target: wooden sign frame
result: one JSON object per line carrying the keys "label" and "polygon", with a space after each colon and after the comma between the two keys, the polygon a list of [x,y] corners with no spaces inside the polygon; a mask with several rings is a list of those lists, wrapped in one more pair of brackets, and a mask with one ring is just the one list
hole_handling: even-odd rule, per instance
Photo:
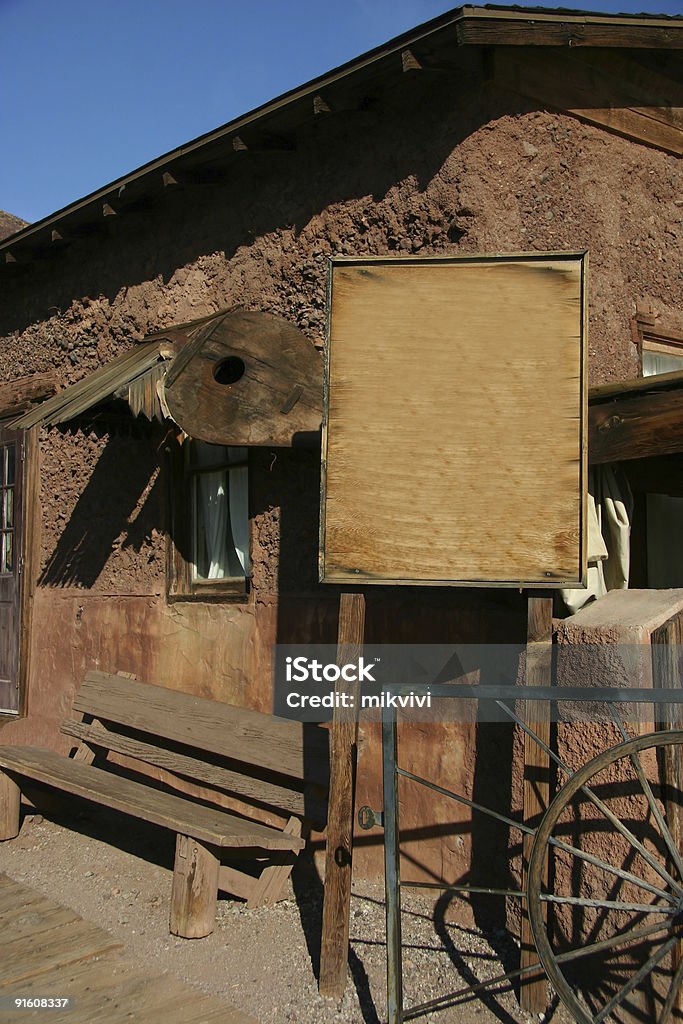
{"label": "wooden sign frame", "polygon": [[325,355],[320,536],[320,581],[332,583],[541,588],[586,587],[586,446],[587,252],[535,252],[493,256],[332,258],[328,274],[328,319]]}

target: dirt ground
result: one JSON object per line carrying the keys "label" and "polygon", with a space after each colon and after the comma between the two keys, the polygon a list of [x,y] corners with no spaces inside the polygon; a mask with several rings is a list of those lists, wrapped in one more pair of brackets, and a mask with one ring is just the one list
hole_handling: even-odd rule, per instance
{"label": "dirt ground", "polygon": [[[202,940],[184,940],[168,934],[173,837],[162,830],[97,809],[72,805],[68,816],[26,815],[18,838],[0,845],[0,871],[69,907],[123,941],[127,955],[147,963],[151,973],[170,973],[248,1012],[264,1024],[337,1024],[380,1024],[386,1013],[385,978],[384,896],[380,884],[355,883],[352,903],[350,975],[342,1002],[319,997],[316,978],[321,912],[321,884],[310,862],[299,864],[289,898],[272,907],[248,911],[243,903],[223,895],[219,902],[214,934]],[[516,966],[517,950],[511,936],[499,929],[483,932],[446,923],[442,906],[405,892],[403,930],[406,1006],[426,1001],[459,988],[466,981],[483,980]],[[497,1021],[507,1024],[531,1024],[533,1018],[519,1009],[515,995],[509,992],[471,1001],[418,1019],[439,1024]],[[565,1024],[570,1020],[562,1010],[551,1009],[545,1020]]]}

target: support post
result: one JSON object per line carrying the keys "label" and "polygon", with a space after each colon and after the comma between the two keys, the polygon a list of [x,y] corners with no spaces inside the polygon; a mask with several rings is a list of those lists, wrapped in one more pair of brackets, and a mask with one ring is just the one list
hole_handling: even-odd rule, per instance
{"label": "support post", "polygon": [[[322,995],[339,998],[343,995],[346,979],[349,935],[355,788],[360,687],[358,683],[349,683],[340,678],[335,687],[335,693],[346,693],[353,697],[352,707],[342,708],[335,705],[330,740],[330,777],[319,990]],[[362,648],[365,620],[365,594],[344,592],[340,597],[337,659],[338,665],[357,660]]]}
{"label": "support post", "polygon": [[[526,662],[525,685],[552,686],[552,595],[528,596]],[[550,789],[550,760],[548,754],[525,732],[524,739],[523,817],[525,824],[536,827],[548,806]],[[539,1014],[546,1010],[548,998],[546,976],[540,967],[539,972],[521,976],[520,983],[520,1007],[530,1013]],[[545,744],[550,745],[550,701],[526,701],[525,721],[533,731]],[[529,966],[538,960],[525,901],[522,901],[522,910],[520,934],[520,968]],[[526,890],[533,835],[524,835],[522,861],[522,891]],[[544,868],[544,881],[547,882],[547,861]]]}
{"label": "support post", "polygon": [[16,782],[4,772],[0,772],[0,841],[11,839],[17,836],[19,832],[20,816],[20,789]]}
{"label": "support post", "polygon": [[178,834],[177,838],[172,889],[169,929],[171,933],[186,938],[200,938],[208,935],[214,930],[219,874],[219,860],[210,847],[193,838]]}
{"label": "support post", "polygon": [[[656,688],[681,688],[683,681],[681,658],[683,654],[683,615],[678,614],[654,631],[651,636],[653,676],[653,683]],[[661,748],[660,772],[662,777],[666,824],[677,849],[683,852],[683,759],[680,746],[672,745]],[[664,704],[659,708],[660,718],[655,727],[659,730],[683,730],[683,706],[679,704]],[[672,973],[676,970],[683,957],[683,940],[679,939],[672,951]],[[679,988],[672,1010],[674,1019],[683,1015],[683,990]],[[669,869],[674,871],[675,866],[670,864]]]}

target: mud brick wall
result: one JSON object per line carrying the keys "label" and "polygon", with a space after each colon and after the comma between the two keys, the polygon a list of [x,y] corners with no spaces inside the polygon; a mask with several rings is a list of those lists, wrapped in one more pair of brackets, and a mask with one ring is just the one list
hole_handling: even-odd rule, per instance
{"label": "mud brick wall", "polygon": [[[75,382],[151,332],[237,304],[284,316],[318,344],[324,333],[326,261],[330,255],[452,255],[551,250],[590,250],[589,378],[592,384],[636,375],[638,363],[629,325],[637,303],[683,328],[683,273],[680,262],[682,173],[679,159],[522,100],[472,76],[452,91],[428,75],[406,76],[364,111],[332,114],[300,128],[296,152],[244,155],[225,184],[168,188],[141,210],[108,219],[95,231],[15,272],[0,305],[0,380],[56,368],[64,385]],[[41,560],[34,609],[28,718],[3,726],[3,739],[66,746],[57,729],[80,677],[90,665],[136,672],[141,679],[263,709],[270,707],[272,645],[278,640],[335,640],[338,590],[317,583],[319,457],[315,452],[255,450],[251,463],[253,586],[245,604],[168,603],[165,596],[164,547],[167,516],[162,457],[143,429],[129,437],[54,428],[41,434]],[[379,642],[507,641],[525,636],[525,601],[519,593],[385,588],[369,592],[368,637]],[[508,729],[445,725],[437,743],[415,726],[402,738],[405,762],[436,781],[480,796],[494,789],[503,806],[511,791],[512,736]],[[466,816],[441,801],[405,791],[405,823],[421,841],[413,866],[418,877],[463,874],[475,849],[478,868],[505,859],[505,842],[471,830]],[[381,769],[377,736],[367,728],[359,767],[359,800],[378,806]],[[381,866],[379,840],[358,847],[358,871],[375,874]],[[548,424],[548,455],[552,458],[552,424]]]}

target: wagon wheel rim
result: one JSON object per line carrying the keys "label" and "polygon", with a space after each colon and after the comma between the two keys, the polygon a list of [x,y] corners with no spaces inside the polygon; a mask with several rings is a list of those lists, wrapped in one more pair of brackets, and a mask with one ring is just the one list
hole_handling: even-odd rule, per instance
{"label": "wagon wheel rim", "polygon": [[[619,1010],[629,995],[644,985],[677,944],[681,949],[683,909],[683,874],[679,869],[681,858],[665,822],[655,818],[660,832],[663,825],[667,834],[661,836],[668,857],[660,859],[656,869],[653,862],[659,858],[648,851],[649,857],[644,857],[656,877],[655,883],[641,879],[638,886],[659,902],[632,904],[578,897],[559,897],[544,890],[544,871],[549,848],[556,847],[578,854],[577,848],[553,836],[554,829],[576,796],[583,793],[597,809],[605,802],[590,789],[589,782],[618,761],[627,759],[633,766],[648,807],[653,811],[653,795],[649,782],[644,788],[639,755],[642,751],[683,745],[683,730],[657,732],[622,742],[605,750],[573,773],[556,795],[537,829],[529,864],[527,899],[530,924],[541,964],[561,1000],[573,1014],[578,1024],[600,1024],[611,1019],[611,1013]],[[631,943],[658,938],[662,938],[659,948],[647,958],[624,985],[594,1013],[581,1001],[563,970],[564,965],[611,950],[626,949]],[[552,948],[545,919],[545,908],[555,903],[640,914],[648,919],[632,927],[615,933],[608,938],[559,953]],[[656,1024],[666,1024],[673,1019],[672,1013],[677,993],[683,980],[683,958],[673,972]],[[643,845],[622,822],[621,834],[643,858]],[[616,876],[627,882],[638,876],[609,864]],[[603,869],[609,866],[598,858]]]}

